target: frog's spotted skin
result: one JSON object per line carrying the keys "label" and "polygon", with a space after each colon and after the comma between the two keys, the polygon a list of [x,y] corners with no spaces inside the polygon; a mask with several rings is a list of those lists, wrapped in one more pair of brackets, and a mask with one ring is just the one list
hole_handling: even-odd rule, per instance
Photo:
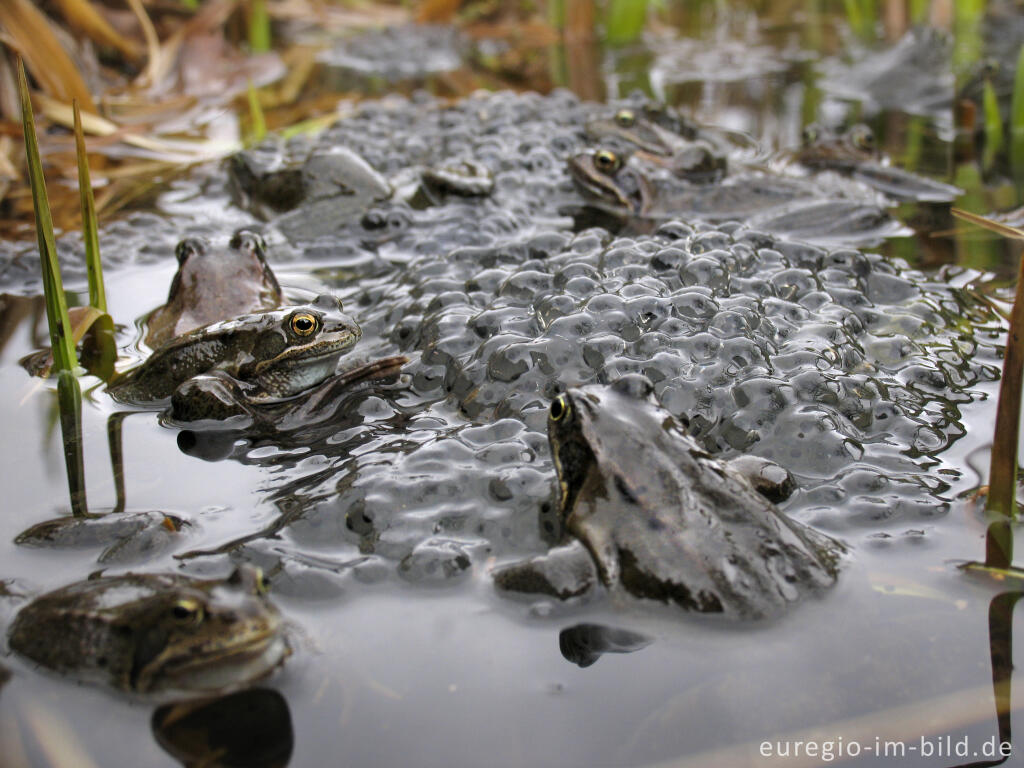
{"label": "frog's spotted skin", "polygon": [[257,680],[278,666],[290,653],[279,612],[267,598],[263,578],[257,570],[246,566],[225,579],[202,580],[175,574],[129,574],[92,579],[72,584],[39,597],[20,610],[11,627],[9,638],[11,650],[51,670],[83,680],[105,683],[122,690],[139,693],[188,692],[216,692]]}
{"label": "frog's spotted skin", "polygon": [[548,434],[558,479],[560,511],[566,533],[583,542],[597,566],[601,580],[612,589],[622,588],[636,596],[671,602],[691,611],[725,614],[735,618],[765,618],[776,614],[804,595],[832,584],[839,546],[786,517],[732,467],[711,457],[687,434],[673,417],[650,399],[654,385],[637,374],[624,377],[611,386],[595,385],[570,389],[552,401],[548,419]]}
{"label": "frog's spotted skin", "polygon": [[251,314],[200,328],[174,339],[156,351],[141,365],[109,388],[110,393],[121,402],[140,404],[164,402],[180,387],[194,377],[213,371],[223,372],[245,384],[247,397],[253,403],[272,402],[293,396],[326,379],[334,370],[340,356],[360,339],[360,328],[342,309],[341,303],[326,294],[311,304]]}

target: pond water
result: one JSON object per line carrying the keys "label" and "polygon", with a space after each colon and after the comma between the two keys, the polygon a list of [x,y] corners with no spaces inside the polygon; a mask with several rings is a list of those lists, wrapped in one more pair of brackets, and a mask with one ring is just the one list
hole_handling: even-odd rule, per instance
{"label": "pond water", "polygon": [[[233,200],[224,167],[204,167],[167,186],[153,211],[130,213],[101,232],[110,307],[126,356],[142,359],[140,319],[166,299],[179,238],[201,234],[221,243],[242,225],[263,229],[271,265],[292,301],[332,291],[362,327],[359,360],[401,353],[411,358],[398,382],[372,384],[340,399],[330,417],[286,431],[223,433],[180,429],[151,411],[135,413],[111,400],[96,379],[84,377],[83,446],[90,511],[109,512],[119,500],[108,454],[108,424],[120,422],[127,513],[157,509],[191,524],[165,537],[62,548],[15,545],[27,527],[69,513],[54,385],[29,377],[17,362],[45,339],[32,243],[3,243],[0,378],[5,514],[0,519],[0,626],[32,596],[104,570],[226,575],[239,562],[258,564],[268,576],[274,601],[293,625],[294,656],[256,689],[189,714],[45,673],[11,654],[0,700],[0,753],[10,765],[165,765],[224,749],[226,765],[443,765],[448,766],[819,765],[841,756],[854,764],[959,765],[987,759],[996,740],[1013,740],[1011,660],[1020,642],[1011,589],[956,568],[985,554],[985,518],[968,493],[985,482],[1004,325],[992,309],[990,273],[1012,274],[1009,246],[963,233],[931,237],[956,227],[945,204],[902,205],[895,212],[906,234],[856,250],[830,237],[809,245],[744,224],[669,220],[613,232],[588,225],[564,162],[588,142],[582,126],[612,110],[558,90],[551,95],[477,94],[452,104],[424,95],[364,102],[321,136],[291,143],[290,157],[346,145],[398,186],[406,170],[470,157],[494,173],[491,194],[367,202],[345,226],[319,234],[320,219],[265,222]],[[548,403],[560,387],[611,381],[633,371],[652,377],[659,400],[713,453],[762,455],[791,469],[799,488],[782,510],[848,545],[836,586],[771,621],[726,621],[602,591],[570,601],[501,595],[490,569],[549,548],[542,523],[556,485],[545,428]],[[953,52],[910,99],[898,91],[900,44],[859,42],[841,18],[757,16],[711,3],[680,29],[653,34],[642,46],[564,60],[568,69],[598,61],[605,95],[624,97],[635,89],[758,142],[755,161],[772,167],[810,121],[842,126],[864,119],[893,163],[962,188],[982,210],[1019,204],[1008,181],[953,144]],[[67,286],[86,302],[77,240],[61,243]],[[388,34],[414,56],[406,35],[423,35],[439,69],[454,35],[407,31]],[[323,58],[341,69],[387,48],[387,40]],[[890,88],[872,69],[886,55]],[[409,79],[407,66],[376,78]],[[993,679],[1006,712],[997,720]]]}

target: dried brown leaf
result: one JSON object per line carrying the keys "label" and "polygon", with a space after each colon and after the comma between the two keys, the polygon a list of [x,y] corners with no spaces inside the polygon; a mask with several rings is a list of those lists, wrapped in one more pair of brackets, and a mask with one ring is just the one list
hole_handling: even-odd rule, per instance
{"label": "dried brown leaf", "polygon": [[[224,156],[240,148],[238,142],[209,139],[190,140],[186,139],[167,139],[135,133],[97,115],[83,112],[81,116],[84,131],[91,135],[116,138],[121,142],[146,151],[165,161],[189,163]],[[73,111],[70,105],[44,96],[39,99],[42,114],[54,122],[70,128],[74,125]]]}
{"label": "dried brown leaf", "polygon": [[151,85],[159,82],[154,77],[155,70],[159,67],[162,53],[159,39],[152,23],[140,0],[127,0],[129,6],[135,15],[140,25],[146,45],[148,59],[146,68],[141,77],[143,81]]}
{"label": "dried brown leaf", "polygon": [[448,23],[453,20],[461,4],[461,0],[420,0],[417,6],[416,15],[416,21],[420,23]]}
{"label": "dried brown leaf", "polygon": [[103,16],[98,13],[89,0],[55,0],[68,24],[75,29],[86,35],[98,44],[115,48],[127,59],[134,62],[141,58],[142,52],[139,46],[134,42],[126,38],[114,29]]}
{"label": "dried brown leaf", "polygon": [[48,18],[43,14],[28,0],[3,0],[0,4],[0,23],[7,32],[6,41],[20,53],[28,69],[43,92],[68,103],[76,98],[86,111],[95,112],[96,108],[91,95],[79,71],[59,42]]}

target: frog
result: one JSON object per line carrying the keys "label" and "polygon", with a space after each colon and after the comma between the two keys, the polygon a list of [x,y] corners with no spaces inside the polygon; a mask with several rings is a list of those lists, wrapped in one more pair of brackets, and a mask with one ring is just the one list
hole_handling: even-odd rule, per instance
{"label": "frog", "polygon": [[332,233],[359,217],[375,204],[392,198],[392,186],[362,156],[344,146],[316,149],[301,159],[286,158],[277,147],[264,146],[234,154],[228,159],[227,166],[230,187],[235,201],[264,220],[271,221],[291,240],[307,240]]}
{"label": "frog", "polygon": [[229,319],[241,313],[281,307],[283,300],[280,286],[266,259],[266,243],[257,232],[241,228],[233,234],[226,248],[201,237],[189,237],[180,241],[175,249],[178,268],[172,280],[166,303],[151,312],[145,320],[146,328],[145,342],[153,350],[175,337],[211,323]]}
{"label": "frog", "polygon": [[164,406],[176,391],[195,377],[215,371],[228,375],[239,382],[251,403],[271,403],[288,399],[328,378],[334,372],[338,359],[361,338],[361,330],[354,320],[344,313],[341,301],[326,293],[308,304],[248,314],[201,327],[173,339],[157,349],[143,364],[125,374],[108,387],[108,392],[121,403],[149,406]]}
{"label": "frog", "polygon": [[391,356],[347,366],[294,398],[278,403],[255,402],[248,395],[245,385],[223,371],[215,371],[193,377],[177,389],[172,395],[165,419],[167,423],[193,430],[209,428],[214,431],[256,433],[283,441],[289,433],[299,430],[306,440],[317,425],[336,426],[338,409],[348,396],[374,383],[395,381],[409,358],[401,356]]}
{"label": "frog", "polygon": [[895,201],[932,202],[950,202],[964,192],[960,188],[889,165],[878,150],[874,133],[868,125],[858,122],[842,132],[813,122],[802,131],[802,145],[792,156],[798,164],[812,171],[830,170],[854,178]]}
{"label": "frog", "polygon": [[638,166],[626,162],[622,155],[608,147],[578,154],[569,159],[568,166],[572,180],[589,205],[611,215],[620,226],[625,223],[641,231],[653,224],[676,218],[691,218],[714,222],[741,220],[764,230],[822,242],[851,244],[873,242],[903,231],[885,210],[873,201],[843,197],[830,197],[811,180],[753,171],[740,172],[714,184],[694,184],[677,180],[653,179]]}
{"label": "frog", "polygon": [[[612,593],[659,601],[698,613],[719,614],[735,619],[771,619],[802,597],[825,590],[836,582],[842,544],[786,516],[747,479],[752,474],[760,485],[776,486],[780,468],[769,471],[767,461],[746,459],[735,466],[711,456],[687,432],[679,420],[654,400],[652,382],[640,374],[629,374],[610,385],[590,384],[568,389],[551,402],[548,415],[548,436],[557,478],[557,508],[563,531],[552,578],[548,578],[543,557],[504,566],[493,572],[499,589],[546,592],[564,598],[583,594],[598,580]],[[596,578],[588,577],[585,560],[589,560]]]}
{"label": "frog", "polygon": [[643,217],[653,214],[656,204],[657,190],[646,174],[634,166],[627,164],[621,154],[610,148],[603,147],[595,150],[578,153],[569,158],[568,167],[573,183],[588,202],[604,210],[628,216]]}
{"label": "frog", "polygon": [[862,163],[876,162],[879,157],[875,135],[871,128],[863,123],[856,123],[844,131],[835,130],[819,123],[811,123],[804,127],[801,136],[801,145],[794,155],[795,161],[810,169],[830,169],[849,173]]}
{"label": "frog", "polygon": [[211,693],[238,687],[263,677],[285,661],[291,652],[282,616],[267,596],[267,583],[258,569],[246,565],[235,569],[226,579],[200,579],[177,573],[129,573],[82,580],[37,597],[18,612],[9,631],[9,646],[14,652],[53,671],[134,694]]}
{"label": "frog", "polygon": [[633,217],[663,220],[685,216],[713,221],[744,219],[802,199],[810,200],[822,194],[813,184],[805,180],[750,172],[738,175],[717,184],[707,185],[658,181],[643,169],[631,163],[620,153],[607,146],[591,151],[578,153],[569,158],[568,166],[573,182],[587,200],[599,207]]}
{"label": "frog", "polygon": [[697,182],[715,182],[726,173],[728,148],[722,137],[713,137],[687,121],[678,125],[677,129],[681,134],[666,129],[647,116],[649,112],[625,107],[616,111],[612,117],[599,117],[585,123],[585,134],[602,146],[615,147],[631,154],[631,160],[645,166],[666,169],[679,178]]}

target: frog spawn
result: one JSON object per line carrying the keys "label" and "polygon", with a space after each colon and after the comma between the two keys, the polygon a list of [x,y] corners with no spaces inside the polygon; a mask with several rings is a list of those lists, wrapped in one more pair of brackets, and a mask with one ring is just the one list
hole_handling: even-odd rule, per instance
{"label": "frog spawn", "polygon": [[[376,204],[366,215],[382,234],[371,270],[365,232],[342,230],[304,245],[306,257],[353,265],[351,274],[323,273],[364,329],[359,351],[369,356],[405,353],[411,357],[408,390],[361,392],[347,404],[358,424],[339,426],[337,436],[311,443],[309,467],[279,451],[264,459],[265,440],[254,439],[231,455],[243,461],[280,467],[267,498],[299,507],[281,534],[292,551],[334,545],[339,564],[368,552],[397,566],[419,546],[461,564],[457,551],[468,553],[472,566],[493,555],[537,553],[547,548],[536,515],[550,495],[554,475],[543,426],[547,407],[560,387],[613,380],[624,373],[641,372],[653,379],[659,399],[715,454],[753,453],[774,458],[796,474],[801,491],[786,509],[845,537],[910,525],[919,528],[948,509],[947,483],[960,473],[940,455],[963,431],[958,409],[982,396],[981,384],[996,376],[996,355],[985,329],[998,333],[1000,324],[960,292],[869,253],[798,245],[729,222],[714,226],[667,221],[654,235],[615,239],[602,229],[572,233],[558,201],[577,200],[562,161],[585,142],[580,126],[605,107],[583,104],[567,93],[478,95],[444,108],[428,99],[369,102],[316,139],[295,142],[295,151],[304,158],[319,146],[345,145],[388,179],[408,167],[470,157],[493,172],[492,194],[475,200],[449,195],[442,206],[423,212],[402,203]],[[108,228],[103,237],[129,246],[107,249],[144,260],[169,251],[187,229],[159,216],[143,215]],[[459,582],[466,568],[431,570]],[[2,265],[13,273],[32,260],[21,256]],[[152,242],[140,244],[138,226]],[[976,330],[960,330],[964,317]]]}
{"label": "frog spawn", "polygon": [[[995,345],[1000,321],[965,294],[873,254],[789,242],[734,225],[713,228],[669,222],[650,237],[613,238],[603,231],[537,233],[498,247],[468,246],[418,260],[398,281],[367,282],[345,297],[358,310],[369,351],[408,354],[409,390],[361,394],[350,406],[364,423],[328,452],[335,469],[290,485],[308,511],[281,533],[296,547],[330,546],[383,556],[407,579],[460,582],[467,570],[453,563],[541,551],[560,537],[551,503],[554,473],[545,433],[548,405],[562,388],[640,373],[653,380],[658,398],[714,456],[759,455],[792,470],[800,490],[785,510],[804,521],[849,540],[886,530],[927,527],[950,508],[949,486],[961,472],[941,455],[963,432],[958,409],[983,396],[982,385],[999,375]],[[440,558],[434,568],[398,568],[416,550],[416,563],[433,551]],[[964,332],[963,318],[994,334]]]}
{"label": "frog spawn", "polygon": [[[363,316],[367,335],[381,333],[416,360],[407,368],[419,397],[452,397],[464,419],[523,419],[529,435],[544,436],[547,406],[560,387],[611,381],[633,371],[650,377],[665,408],[688,421],[694,436],[715,454],[753,453],[773,460],[795,473],[802,492],[793,505],[806,518],[840,530],[856,525],[919,524],[948,510],[942,471],[954,479],[959,471],[944,464],[940,454],[963,432],[955,423],[956,408],[981,396],[974,387],[997,376],[995,349],[978,336],[964,336],[957,323],[963,314],[979,325],[999,323],[962,295],[871,254],[785,242],[744,228],[696,229],[674,221],[649,238],[611,239],[603,231],[536,236],[509,248],[456,248],[444,262],[423,259],[402,288],[392,294],[387,316],[404,318],[389,328],[373,306]],[[434,509],[434,524],[447,525],[438,510],[452,504],[429,490],[417,492],[402,477],[432,475],[439,490],[448,471],[418,461],[423,452],[443,453],[438,442],[405,453],[383,484],[362,471],[343,483],[342,496],[372,485],[376,528],[406,537],[405,524]],[[493,518],[469,491],[459,496],[461,529]],[[489,475],[484,461],[468,454],[458,460],[459,476]],[[542,447],[532,454],[533,470],[550,473],[547,452]],[[400,497],[405,511],[388,513]],[[531,517],[537,507],[515,504]]]}

